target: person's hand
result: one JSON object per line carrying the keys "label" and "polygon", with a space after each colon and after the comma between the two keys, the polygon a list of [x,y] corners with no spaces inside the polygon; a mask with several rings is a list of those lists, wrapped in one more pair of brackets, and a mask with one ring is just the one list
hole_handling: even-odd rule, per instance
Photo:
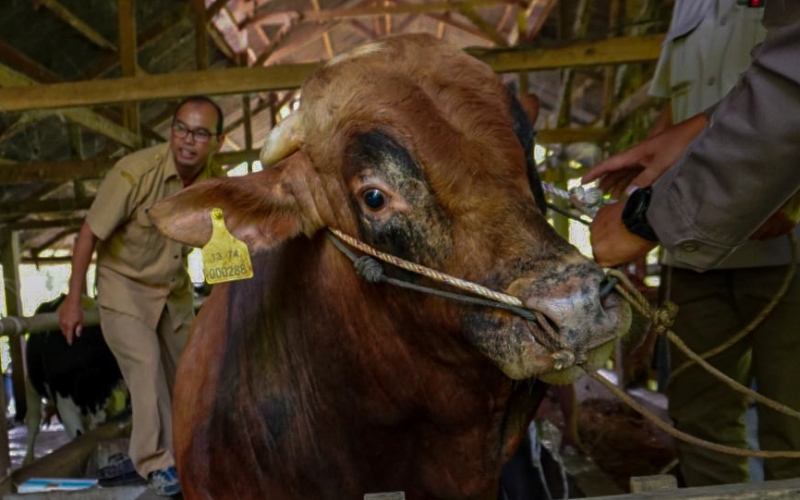
{"label": "person's hand", "polygon": [[797,224],[787,213],[782,210],[778,210],[769,217],[748,239],[752,241],[758,241],[782,236],[792,231]]}
{"label": "person's hand", "polygon": [[602,267],[612,267],[639,259],[646,255],[649,251],[655,248],[656,244],[641,238],[629,232],[622,222],[622,210],[625,202],[618,202],[603,207],[599,210],[590,226],[590,238],[595,261]]}
{"label": "person's hand", "polygon": [[84,315],[80,296],[76,295],[68,294],[61,306],[59,312],[59,325],[68,345],[72,345],[74,337],[80,337],[84,321]]}
{"label": "person's hand", "polygon": [[610,157],[599,163],[580,180],[584,184],[600,179],[598,188],[616,198],[621,198],[623,194],[635,188],[648,187],[679,160],[688,146],[707,124],[708,120],[704,114],[698,114],[657,134],[622,153]]}

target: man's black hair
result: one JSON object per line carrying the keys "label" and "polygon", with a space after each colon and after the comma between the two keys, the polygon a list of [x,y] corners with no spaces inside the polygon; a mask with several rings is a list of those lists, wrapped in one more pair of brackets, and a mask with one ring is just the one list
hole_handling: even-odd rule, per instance
{"label": "man's black hair", "polygon": [[184,105],[188,103],[206,103],[212,106],[216,110],[217,118],[216,135],[220,136],[223,132],[223,112],[217,103],[208,97],[201,95],[197,95],[184,98],[175,109],[174,117]]}

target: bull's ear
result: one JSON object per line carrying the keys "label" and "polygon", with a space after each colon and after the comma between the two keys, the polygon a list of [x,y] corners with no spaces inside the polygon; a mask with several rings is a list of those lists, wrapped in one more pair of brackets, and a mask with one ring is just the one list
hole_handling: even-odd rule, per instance
{"label": "bull's ear", "polygon": [[242,177],[236,177],[203,181],[155,204],[148,212],[150,218],[160,231],[170,238],[192,246],[203,247],[212,235],[211,211],[215,208],[222,209],[226,226],[233,236],[245,242],[252,252],[272,247],[301,233],[311,234],[323,226],[315,207],[310,187],[319,183],[309,181],[308,176],[317,176],[305,154],[297,153],[274,167]]}

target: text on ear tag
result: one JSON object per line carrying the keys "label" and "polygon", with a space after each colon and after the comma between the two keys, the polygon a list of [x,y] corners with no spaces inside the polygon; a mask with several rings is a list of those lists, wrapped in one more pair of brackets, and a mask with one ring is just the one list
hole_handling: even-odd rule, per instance
{"label": "text on ear tag", "polygon": [[201,250],[205,280],[210,284],[246,279],[254,276],[248,248],[245,243],[235,238],[226,228],[223,213],[219,207],[211,210],[212,230],[212,235],[209,241]]}

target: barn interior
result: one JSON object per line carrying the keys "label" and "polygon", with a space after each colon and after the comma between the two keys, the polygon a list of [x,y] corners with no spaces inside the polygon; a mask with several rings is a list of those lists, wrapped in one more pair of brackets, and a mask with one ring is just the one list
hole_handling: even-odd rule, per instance
{"label": "barn interior", "polygon": [[[310,72],[324,62],[359,45],[397,34],[427,33],[452,43],[487,63],[521,95],[536,94],[542,106],[536,124],[537,162],[541,179],[561,189],[570,188],[587,169],[610,153],[621,151],[645,137],[665,103],[647,94],[672,12],[673,0],[6,0],[0,6],[0,259],[4,286],[0,317],[26,317],[35,303],[28,295],[50,298],[66,290],[66,277],[47,270],[68,264],[74,240],[103,177],[119,158],[134,150],[167,141],[174,107],[186,95],[211,95],[224,111],[225,144],[214,160],[235,176],[258,169],[258,149],[271,128],[287,116],[302,97],[297,89]],[[15,410],[10,419],[12,428],[25,414],[23,335],[6,333],[4,369],[11,374]],[[562,235],[587,248],[582,226],[553,211],[551,221]],[[654,303],[659,292],[658,266],[653,256],[647,270],[645,294]],[[664,449],[653,467],[664,468],[661,458],[673,452],[662,436],[645,435],[641,439],[660,442]],[[23,268],[47,275],[25,289]],[[7,447],[0,446],[0,469],[11,471]],[[620,358],[610,364],[620,378],[630,375]],[[643,392],[652,392],[657,374],[646,372]],[[596,395],[597,389],[586,387],[583,392]]]}

